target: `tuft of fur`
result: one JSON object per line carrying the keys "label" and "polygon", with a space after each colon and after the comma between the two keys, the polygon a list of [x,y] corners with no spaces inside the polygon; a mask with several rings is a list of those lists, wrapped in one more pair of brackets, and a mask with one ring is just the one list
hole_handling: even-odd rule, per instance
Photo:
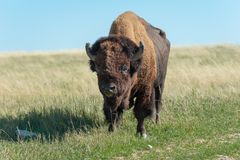
{"label": "tuft of fur", "polygon": [[[127,54],[130,53],[135,53],[137,49],[137,45],[130,39],[124,36],[118,35],[120,36],[114,36],[110,35],[107,37],[103,37],[99,39],[93,44],[92,48],[92,52],[94,53],[99,52],[97,51],[101,48],[101,44],[105,43],[105,42],[109,41],[113,44],[117,43],[118,44],[122,46],[123,50],[123,52]],[[130,59],[131,54],[127,55]]]}

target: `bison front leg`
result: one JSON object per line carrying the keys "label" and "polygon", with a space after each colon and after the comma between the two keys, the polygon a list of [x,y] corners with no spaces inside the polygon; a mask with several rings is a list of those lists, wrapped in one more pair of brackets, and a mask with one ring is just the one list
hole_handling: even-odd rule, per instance
{"label": "bison front leg", "polygon": [[145,118],[150,116],[154,113],[155,101],[155,92],[152,88],[152,90],[146,90],[142,92],[140,92],[137,96],[136,103],[134,109],[134,113],[138,123],[137,126],[137,134],[139,134],[144,138],[148,137],[147,136],[146,131],[144,125],[144,120]]}
{"label": "bison front leg", "polygon": [[123,110],[124,109],[119,108],[116,110],[115,111],[113,110],[109,107],[107,108],[108,107],[104,107],[104,114],[106,119],[109,124],[109,126],[108,131],[111,132],[115,131],[116,127],[121,119],[122,118]]}

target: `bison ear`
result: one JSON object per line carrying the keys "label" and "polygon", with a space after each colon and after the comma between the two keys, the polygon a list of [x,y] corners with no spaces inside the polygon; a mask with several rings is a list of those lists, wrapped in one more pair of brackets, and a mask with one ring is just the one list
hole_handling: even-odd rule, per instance
{"label": "bison ear", "polygon": [[142,58],[142,57],[144,50],[144,46],[142,42],[140,40],[139,44],[139,48],[138,46],[137,48],[133,54],[131,55],[131,59],[132,61],[136,61]]}
{"label": "bison ear", "polygon": [[95,56],[92,52],[92,48],[90,47],[90,43],[86,43],[85,47],[86,51],[87,54],[90,59],[90,60],[95,61],[96,55]]}

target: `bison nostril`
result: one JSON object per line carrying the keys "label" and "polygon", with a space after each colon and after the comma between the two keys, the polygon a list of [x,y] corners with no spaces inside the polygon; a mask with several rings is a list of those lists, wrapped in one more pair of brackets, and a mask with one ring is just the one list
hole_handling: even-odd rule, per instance
{"label": "bison nostril", "polygon": [[110,86],[109,89],[111,90],[115,90],[116,87],[114,86]]}
{"label": "bison nostril", "polygon": [[110,83],[108,87],[109,91],[114,92],[116,91],[116,85],[112,83]]}

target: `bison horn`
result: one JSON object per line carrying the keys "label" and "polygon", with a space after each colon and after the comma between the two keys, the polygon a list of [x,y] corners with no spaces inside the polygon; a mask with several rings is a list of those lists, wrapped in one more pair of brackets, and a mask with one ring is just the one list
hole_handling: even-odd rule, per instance
{"label": "bison horn", "polygon": [[139,46],[136,52],[132,55],[131,60],[134,61],[138,60],[142,57],[144,49],[144,46],[142,42],[140,40],[139,45]]}
{"label": "bison horn", "polygon": [[86,52],[88,56],[91,60],[95,61],[96,56],[92,54],[91,50],[90,43],[86,43],[85,47],[86,51]]}

